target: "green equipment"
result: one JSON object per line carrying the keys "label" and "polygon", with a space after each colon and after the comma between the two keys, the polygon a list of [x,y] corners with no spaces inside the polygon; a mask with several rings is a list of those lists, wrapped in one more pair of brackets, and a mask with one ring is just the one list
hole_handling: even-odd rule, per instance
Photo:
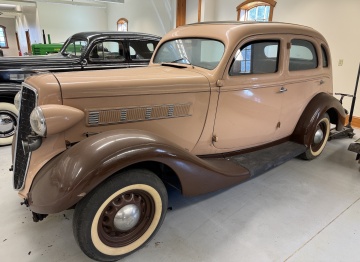
{"label": "green equipment", "polygon": [[58,43],[60,44],[55,43],[51,44],[43,44],[39,43],[41,44],[32,44],[32,54],[35,55],[46,55],[52,53],[58,53],[63,45],[63,44]]}

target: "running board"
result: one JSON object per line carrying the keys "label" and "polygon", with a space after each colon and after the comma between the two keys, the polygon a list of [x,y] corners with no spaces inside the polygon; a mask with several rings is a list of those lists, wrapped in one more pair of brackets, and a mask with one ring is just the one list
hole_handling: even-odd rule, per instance
{"label": "running board", "polygon": [[[205,161],[214,166],[216,166],[220,169],[222,165],[222,170],[226,173],[232,173],[232,176],[244,175],[244,170],[247,169],[249,175],[248,178],[254,177],[263,174],[271,169],[280,165],[298,156],[306,151],[306,147],[303,145],[289,141],[288,141],[281,144],[260,150],[248,153],[245,153],[224,158],[217,158],[213,159],[209,158],[203,159]],[[237,169],[239,172],[235,174]]]}

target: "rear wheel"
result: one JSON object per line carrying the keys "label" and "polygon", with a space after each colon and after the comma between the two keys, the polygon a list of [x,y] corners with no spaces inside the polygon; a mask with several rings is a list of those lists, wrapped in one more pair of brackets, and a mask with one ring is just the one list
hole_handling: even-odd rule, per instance
{"label": "rear wheel", "polygon": [[303,158],[309,160],[313,159],[320,155],[324,148],[328,140],[330,131],[330,122],[329,117],[327,113],[325,113],[320,119],[317,124],[315,129],[312,135],[312,141],[311,145],[307,148],[306,152],[302,155]]}
{"label": "rear wheel", "polygon": [[91,258],[100,261],[115,261],[136,250],[146,243],[157,231],[164,220],[167,208],[167,194],[165,186],[162,182],[156,175],[149,171],[140,169],[142,170],[130,170],[115,176],[107,180],[78,203],[75,209],[73,223],[74,236],[83,252]]}
{"label": "rear wheel", "polygon": [[18,115],[18,111],[13,104],[7,103],[0,103],[0,146],[4,145],[8,145],[12,143],[13,137],[15,133],[17,124]]}

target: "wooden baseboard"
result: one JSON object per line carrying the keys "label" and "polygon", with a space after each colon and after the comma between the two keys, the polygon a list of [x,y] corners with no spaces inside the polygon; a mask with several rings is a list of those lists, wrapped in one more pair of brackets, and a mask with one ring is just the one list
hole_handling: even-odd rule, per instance
{"label": "wooden baseboard", "polygon": [[[354,116],[353,115],[351,126],[353,127],[360,128],[360,117]],[[347,115],[346,123],[348,123],[348,117]]]}

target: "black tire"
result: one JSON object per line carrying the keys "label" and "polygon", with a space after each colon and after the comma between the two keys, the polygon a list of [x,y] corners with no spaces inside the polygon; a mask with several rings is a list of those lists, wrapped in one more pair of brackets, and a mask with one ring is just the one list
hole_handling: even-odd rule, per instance
{"label": "black tire", "polygon": [[1,102],[0,105],[0,146],[7,145],[11,144],[15,133],[15,129],[17,125],[18,113],[18,111],[13,104]]}
{"label": "black tire", "polygon": [[[165,217],[168,203],[167,191],[162,181],[153,173],[147,170],[140,169],[136,169],[123,172],[108,179],[101,184],[81,200],[76,206],[73,219],[73,233],[78,244],[84,253],[89,257],[98,261],[116,261],[133,252],[142,246],[154,236],[160,227]],[[132,213],[125,220],[117,217],[116,215],[128,208]],[[120,224],[115,224],[120,221]]]}
{"label": "black tire", "polygon": [[[327,113],[325,113],[319,120],[317,124],[315,129],[312,134],[312,142],[310,146],[307,149],[301,156],[302,158],[307,160],[311,160],[319,156],[322,152],[328,140],[330,132],[330,122],[329,117]],[[318,135],[321,134],[320,136]]]}

